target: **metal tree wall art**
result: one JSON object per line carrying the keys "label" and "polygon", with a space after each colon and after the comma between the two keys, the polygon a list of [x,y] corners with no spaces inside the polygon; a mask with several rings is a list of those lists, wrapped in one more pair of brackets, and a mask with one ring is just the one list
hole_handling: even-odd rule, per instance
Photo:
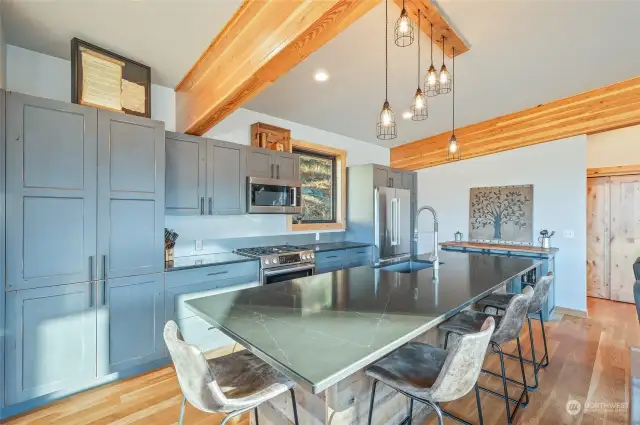
{"label": "metal tree wall art", "polygon": [[523,186],[514,186],[475,188],[470,189],[470,224],[469,231],[471,240],[496,241],[526,244],[532,244],[533,240],[533,186],[528,184]]}

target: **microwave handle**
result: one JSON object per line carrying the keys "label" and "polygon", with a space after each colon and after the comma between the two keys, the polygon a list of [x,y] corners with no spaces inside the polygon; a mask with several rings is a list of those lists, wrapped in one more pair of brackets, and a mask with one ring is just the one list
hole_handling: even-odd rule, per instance
{"label": "microwave handle", "polygon": [[297,205],[297,187],[292,187],[291,189],[292,193],[292,197],[291,206],[296,207]]}

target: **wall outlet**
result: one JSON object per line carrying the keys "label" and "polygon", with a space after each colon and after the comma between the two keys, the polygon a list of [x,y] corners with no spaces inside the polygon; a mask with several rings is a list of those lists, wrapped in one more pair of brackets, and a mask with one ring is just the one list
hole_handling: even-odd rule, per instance
{"label": "wall outlet", "polygon": [[318,241],[320,240],[320,233],[316,232],[315,235],[315,240]]}
{"label": "wall outlet", "polygon": [[201,240],[196,240],[195,243],[195,250],[198,251],[203,249],[203,241]]}
{"label": "wall outlet", "polygon": [[575,235],[573,230],[565,230],[563,233],[564,238],[570,238],[568,239],[574,238]]}

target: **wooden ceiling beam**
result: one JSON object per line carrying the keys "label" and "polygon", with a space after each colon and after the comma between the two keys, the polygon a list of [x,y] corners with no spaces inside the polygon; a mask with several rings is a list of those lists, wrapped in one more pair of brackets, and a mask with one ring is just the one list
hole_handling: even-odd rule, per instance
{"label": "wooden ceiling beam", "polygon": [[[439,45],[441,44],[442,36],[446,37],[445,46],[445,54],[449,57],[453,57],[453,49],[455,46],[456,56],[466,52],[470,49],[470,46],[448,21],[444,14],[432,0],[404,0],[404,4],[407,11],[412,20],[417,24],[418,20],[418,8],[421,12],[421,30],[430,38],[430,24],[433,24],[433,37],[432,41]],[[397,5],[401,8],[403,7],[403,0],[394,0]]]}
{"label": "wooden ceiling beam", "polygon": [[178,131],[196,135],[203,134],[339,33],[378,4],[380,0],[298,0],[280,1],[246,0],[176,88],[176,123]]}
{"label": "wooden ceiling beam", "polygon": [[[456,129],[456,134],[463,160],[583,134],[592,134],[640,124],[640,76],[631,79],[506,115],[479,123]],[[446,150],[451,131],[396,147],[391,149],[391,167],[410,170],[415,170],[447,163]]]}

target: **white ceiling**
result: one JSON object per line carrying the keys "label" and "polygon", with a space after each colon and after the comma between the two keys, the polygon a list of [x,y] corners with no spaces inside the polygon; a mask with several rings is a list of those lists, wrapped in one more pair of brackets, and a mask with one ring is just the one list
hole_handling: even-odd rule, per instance
{"label": "white ceiling", "polygon": [[[438,3],[452,23],[471,45],[471,50],[456,59],[456,126],[464,126],[640,75],[640,57],[638,53],[640,0],[452,0]],[[399,49],[393,43],[390,32],[400,9],[390,0],[389,100],[396,115],[398,138],[392,141],[379,141],[375,133],[376,123],[384,98],[384,3],[382,3],[245,105],[249,109],[385,146],[397,145],[451,130],[451,94],[429,100],[429,118],[423,122],[404,121],[400,115],[407,110],[417,87],[417,45]],[[325,68],[332,78],[320,85],[312,79],[317,68]],[[422,74],[429,65],[427,37],[422,36]],[[434,50],[435,66],[440,69],[441,51]]]}
{"label": "white ceiling", "polygon": [[17,46],[66,59],[70,59],[70,39],[76,37],[150,66],[152,70],[152,82],[173,88],[177,85],[241,4],[242,0],[15,0],[2,0],[2,21],[6,42]]}

